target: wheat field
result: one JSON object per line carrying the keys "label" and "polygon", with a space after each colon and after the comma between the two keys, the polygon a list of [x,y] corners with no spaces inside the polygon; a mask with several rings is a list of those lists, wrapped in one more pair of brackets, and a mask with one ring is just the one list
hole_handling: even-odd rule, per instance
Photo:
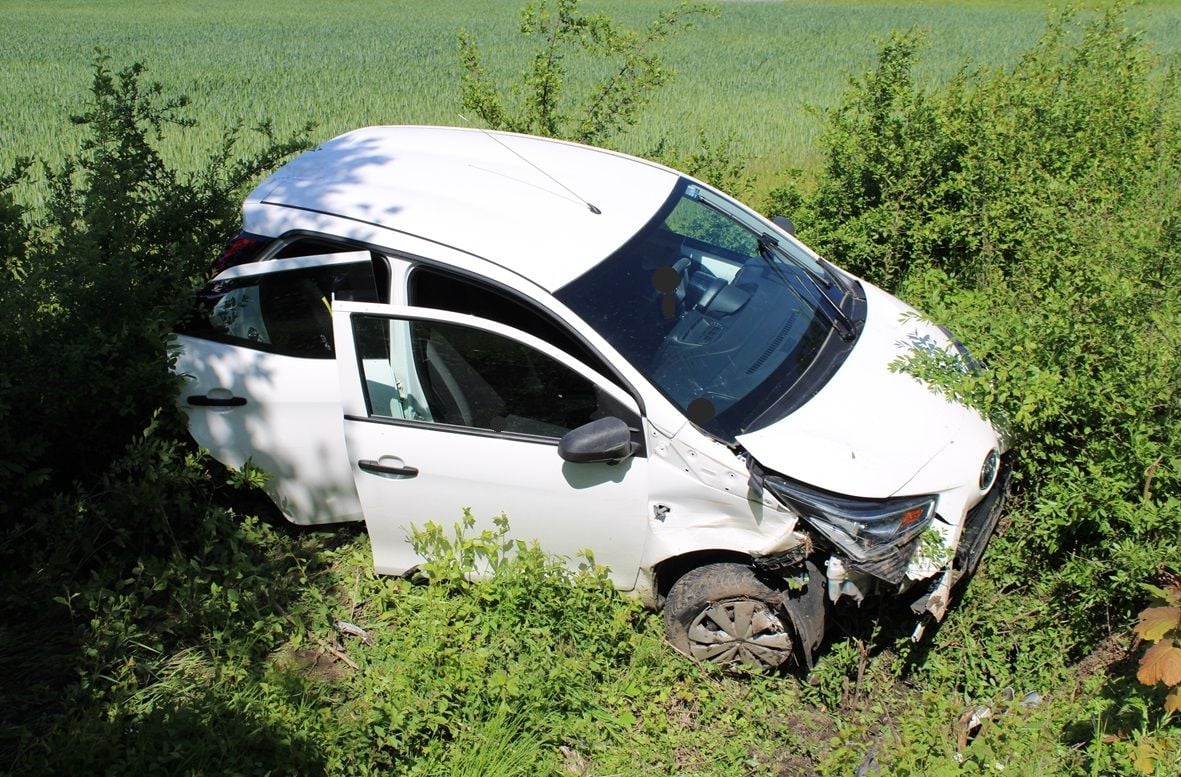
{"label": "wheat field", "polygon": [[[116,68],[141,60],[169,94],[188,94],[198,127],[168,136],[165,148],[182,167],[204,158],[227,126],[271,120],[280,131],[315,122],[317,140],[362,125],[416,123],[461,124],[456,33],[464,27],[477,39],[492,70],[507,79],[525,67],[530,48],[517,32],[521,1],[308,0],[197,0],[166,4],[151,0],[4,0],[5,40],[0,59],[0,169],[6,169],[16,157],[33,155],[53,164],[76,147],[78,134],[67,119],[85,101],[95,49],[105,50]],[[894,31],[919,27],[928,33],[921,77],[935,81],[947,78],[962,67],[1009,63],[1040,35],[1049,4],[1006,0],[934,2],[835,2],[721,2],[719,14],[669,42],[664,52],[677,73],[627,134],[612,140],[615,146],[640,155],[663,142],[687,150],[702,132],[712,139],[730,137],[755,176],[774,178],[790,167],[812,168],[822,111],[833,104],[850,77],[871,66],[877,42]],[[1181,1],[1161,0],[1137,6],[1130,16],[1162,55],[1174,55],[1181,43]],[[675,4],[666,0],[585,0],[583,11],[603,11],[635,27]],[[568,60],[571,88],[587,84],[596,75],[585,60]]]}

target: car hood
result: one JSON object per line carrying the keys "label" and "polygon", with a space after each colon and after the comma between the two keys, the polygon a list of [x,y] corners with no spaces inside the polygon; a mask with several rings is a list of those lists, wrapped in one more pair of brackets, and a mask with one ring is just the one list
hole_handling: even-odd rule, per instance
{"label": "car hood", "polygon": [[764,428],[738,436],[737,441],[764,467],[820,488],[854,496],[882,498],[900,493],[916,474],[954,440],[965,419],[974,414],[961,404],[949,400],[908,374],[890,371],[892,361],[914,348],[951,347],[947,336],[935,326],[919,318],[913,309],[885,292],[866,283],[867,315],[863,331],[845,362],[819,393],[791,414]]}

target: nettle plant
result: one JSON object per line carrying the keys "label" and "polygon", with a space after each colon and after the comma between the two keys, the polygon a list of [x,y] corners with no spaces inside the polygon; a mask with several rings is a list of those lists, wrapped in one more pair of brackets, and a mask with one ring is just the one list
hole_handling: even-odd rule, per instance
{"label": "nettle plant", "polygon": [[1154,596],[1154,604],[1140,613],[1135,632],[1146,641],[1154,643],[1141,658],[1137,678],[1144,685],[1152,686],[1159,682],[1172,689],[1165,698],[1164,707],[1167,712],[1181,712],[1181,582],[1174,582],[1169,588],[1145,586]]}

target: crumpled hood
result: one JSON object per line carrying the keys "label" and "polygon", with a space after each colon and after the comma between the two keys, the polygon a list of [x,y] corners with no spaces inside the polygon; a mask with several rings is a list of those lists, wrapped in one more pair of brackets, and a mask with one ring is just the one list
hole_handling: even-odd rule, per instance
{"label": "crumpled hood", "polygon": [[928,386],[910,375],[889,371],[890,363],[913,347],[948,347],[948,337],[934,325],[919,319],[912,308],[866,282],[867,320],[860,338],[842,366],[818,394],[793,413],[765,428],[736,437],[738,442],[764,467],[817,487],[853,496],[884,498],[898,493],[921,469],[951,442],[972,411],[933,392]]}

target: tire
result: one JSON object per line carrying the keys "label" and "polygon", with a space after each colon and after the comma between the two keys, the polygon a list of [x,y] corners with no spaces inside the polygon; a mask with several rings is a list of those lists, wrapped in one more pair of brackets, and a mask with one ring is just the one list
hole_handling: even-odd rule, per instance
{"label": "tire", "polygon": [[693,569],[678,580],[670,590],[664,606],[664,622],[668,641],[680,652],[696,661],[734,668],[741,664],[763,672],[779,668],[792,655],[793,641],[786,613],[782,609],[783,594],[763,584],[750,567],[736,563],[715,563]]}

